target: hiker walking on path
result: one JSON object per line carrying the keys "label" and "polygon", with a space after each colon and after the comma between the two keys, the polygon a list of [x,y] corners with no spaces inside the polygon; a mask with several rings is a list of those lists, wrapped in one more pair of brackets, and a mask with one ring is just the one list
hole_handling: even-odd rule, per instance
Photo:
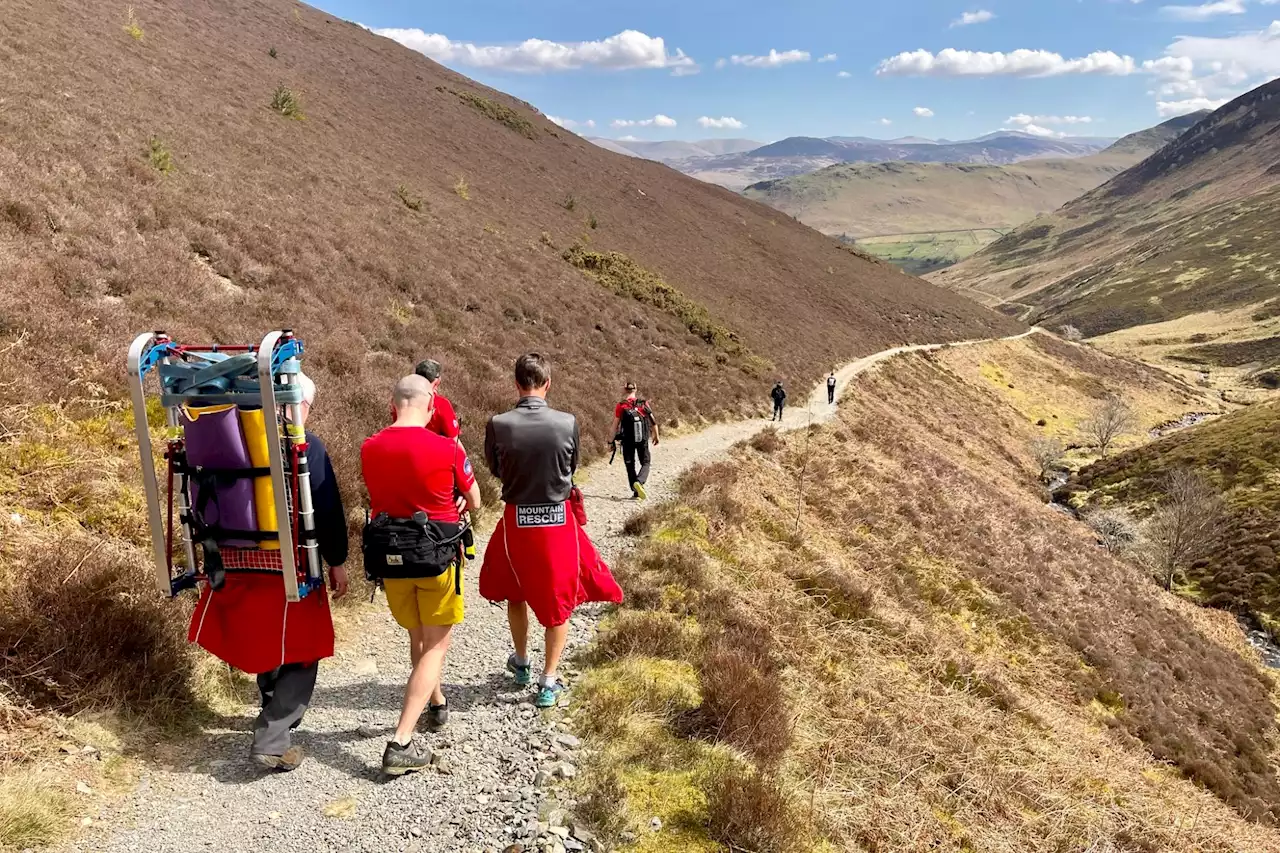
{"label": "hiker walking on path", "polygon": [[514,372],[519,401],[514,409],[491,418],[487,423],[484,450],[489,469],[502,483],[503,515],[487,546],[480,577],[480,594],[489,601],[507,602],[509,623],[514,649],[506,664],[520,686],[532,681],[528,649],[529,609],[545,629],[545,660],[535,704],[540,708],[554,707],[563,688],[556,671],[567,641],[569,617],[577,606],[588,601],[622,602],[622,592],[585,531],[586,516],[581,493],[571,482],[579,462],[579,428],[575,416],[550,408],[546,399],[551,386],[551,366],[543,356],[533,352],[517,359]]}
{"label": "hiker walking on path", "polygon": [[[221,589],[204,586],[193,614],[188,639],[236,669],[256,675],[262,709],[253,724],[252,759],[262,767],[284,771],[296,769],[303,760],[302,748],[291,745],[291,732],[301,724],[315,689],[320,661],[334,654],[334,630],[327,596],[320,591],[291,603],[286,601],[283,577],[279,572],[229,572]],[[312,432],[305,432],[317,545],[322,558],[329,566],[329,586],[336,601],[348,592],[348,580],[344,565],[348,555],[347,523],[335,475],[325,446]],[[317,396],[314,381],[299,372],[296,381],[303,387],[302,427]]]}
{"label": "hiker walking on path", "polygon": [[441,689],[441,676],[453,626],[463,621],[464,609],[461,570],[461,508],[478,509],[481,499],[470,463],[460,443],[430,431],[435,402],[432,383],[416,373],[399,380],[394,391],[396,422],[365,441],[361,452],[362,470],[370,500],[370,522],[366,525],[364,539],[366,573],[382,582],[389,607],[397,623],[409,632],[412,667],[396,732],[383,753],[382,768],[389,775],[400,775],[430,766],[430,755],[412,736],[424,709],[431,729],[440,729],[448,720],[448,705]]}
{"label": "hiker walking on path", "polygon": [[613,427],[614,440],[621,442],[630,489],[637,500],[644,500],[647,496],[645,489],[651,463],[650,440],[655,448],[659,443],[659,429],[652,409],[646,401],[637,397],[637,385],[629,381],[625,387],[626,398],[616,405]]}
{"label": "hiker walking on path", "polygon": [[835,396],[837,381],[835,371],[833,370],[827,379],[826,384],[828,395],[828,403],[833,405],[835,402]]}
{"label": "hiker walking on path", "polygon": [[784,389],[781,381],[777,381],[771,392],[771,396],[773,403],[773,415],[770,419],[781,422],[783,415],[784,403],[787,395]]}
{"label": "hiker walking on path", "polygon": [[[461,421],[452,404],[439,390],[442,377],[442,369],[440,363],[432,359],[424,359],[416,365],[415,374],[428,380],[432,385],[434,396],[434,408],[432,418],[426,427],[432,432],[454,440],[460,440],[460,431]],[[464,553],[466,560],[474,560],[476,556],[474,533],[469,523],[464,528],[463,539]]]}

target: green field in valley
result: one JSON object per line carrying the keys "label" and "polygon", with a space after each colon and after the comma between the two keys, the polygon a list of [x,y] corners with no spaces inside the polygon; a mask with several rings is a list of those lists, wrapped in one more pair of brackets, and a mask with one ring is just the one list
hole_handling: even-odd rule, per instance
{"label": "green field in valley", "polygon": [[899,266],[909,273],[920,275],[955,264],[1002,236],[1007,229],[984,228],[976,229],[887,235],[858,238],[855,244],[864,251]]}

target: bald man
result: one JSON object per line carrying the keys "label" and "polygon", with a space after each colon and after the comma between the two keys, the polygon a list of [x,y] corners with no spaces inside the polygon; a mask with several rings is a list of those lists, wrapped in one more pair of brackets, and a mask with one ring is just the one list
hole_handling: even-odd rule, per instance
{"label": "bald man", "polygon": [[366,570],[382,580],[393,618],[409,632],[413,670],[406,687],[402,712],[395,735],[384,750],[383,772],[399,776],[430,766],[430,753],[412,738],[419,718],[426,710],[430,729],[442,728],[448,720],[447,701],[441,689],[441,675],[453,628],[464,616],[461,570],[461,519],[454,493],[461,493],[469,510],[480,507],[480,495],[470,463],[461,444],[428,429],[434,412],[434,390],[431,382],[416,374],[402,378],[393,390],[396,422],[365,441],[361,451],[363,475],[370,499],[370,519],[365,538]]}

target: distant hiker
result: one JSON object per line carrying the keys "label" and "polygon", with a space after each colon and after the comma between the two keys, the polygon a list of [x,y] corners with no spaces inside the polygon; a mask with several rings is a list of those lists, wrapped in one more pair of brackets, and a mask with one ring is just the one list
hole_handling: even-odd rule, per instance
{"label": "distant hiker", "polygon": [[827,379],[827,384],[828,400],[829,404],[834,404],[837,381],[836,375],[833,370]]}
{"label": "distant hiker", "polygon": [[453,626],[463,621],[464,609],[461,570],[461,518],[455,495],[461,493],[468,509],[479,508],[480,496],[471,465],[460,443],[431,432],[435,396],[430,382],[417,374],[401,378],[394,390],[396,421],[364,442],[361,453],[362,470],[370,500],[370,519],[364,537],[366,573],[382,582],[390,610],[397,623],[409,632],[412,672],[406,686],[402,711],[394,737],[383,750],[382,769],[392,776],[427,768],[431,754],[412,738],[420,716],[427,711],[429,728],[439,729],[448,721],[448,703],[441,689],[441,676]]}
{"label": "distant hiker", "polygon": [[546,398],[551,385],[551,366],[543,356],[532,352],[517,359],[514,372],[519,401],[514,409],[491,418],[486,426],[485,457],[491,472],[501,480],[504,512],[486,550],[480,577],[480,592],[488,601],[507,601],[509,623],[515,650],[506,663],[519,685],[531,683],[531,668],[528,656],[528,612],[530,608],[545,630],[545,660],[535,704],[540,708],[554,707],[563,688],[556,671],[567,640],[569,619],[576,606],[589,601],[622,602],[622,592],[584,530],[586,519],[580,490],[571,482],[579,460],[579,429],[575,416],[549,408]]}
{"label": "distant hiker", "polygon": [[[253,724],[252,760],[266,768],[290,772],[304,760],[301,748],[291,745],[291,731],[299,726],[310,703],[318,676],[318,662],[334,654],[334,631],[327,595],[317,592],[292,603],[286,603],[283,576],[277,572],[228,572],[223,587],[216,591],[205,585],[192,617],[188,638],[236,669],[256,675],[262,709]],[[312,432],[305,432],[316,537],[321,557],[329,566],[329,583],[335,601],[348,593],[348,579],[344,567],[348,554],[347,522],[334,472],[324,445]],[[302,427],[316,398],[315,383],[300,372],[296,381],[303,387]]]}
{"label": "distant hiker", "polygon": [[[636,500],[644,500],[647,496],[645,489],[651,461],[649,445],[657,446],[659,442],[659,429],[651,406],[643,399],[637,397],[637,386],[632,382],[628,382],[624,390],[627,396],[616,405],[613,432],[616,441],[621,443],[630,488]],[[638,460],[640,468],[635,468]]]}
{"label": "distant hiker", "polygon": [[[445,437],[457,440],[460,436],[460,419],[450,401],[439,392],[442,370],[440,363],[431,359],[425,359],[416,364],[415,373],[432,383],[435,405],[431,422],[426,426],[429,430]],[[476,553],[473,529],[468,525],[465,529],[463,536],[464,553],[467,560],[475,560]]]}
{"label": "distant hiker", "polygon": [[781,381],[777,381],[771,392],[771,396],[773,403],[773,415],[770,420],[782,421],[784,404],[787,395],[784,389]]}

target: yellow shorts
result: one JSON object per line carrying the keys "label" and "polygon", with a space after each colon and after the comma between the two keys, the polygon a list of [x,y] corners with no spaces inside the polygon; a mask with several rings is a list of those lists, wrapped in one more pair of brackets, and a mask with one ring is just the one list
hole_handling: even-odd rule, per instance
{"label": "yellow shorts", "polygon": [[457,579],[458,571],[457,565],[438,577],[410,579],[384,579],[385,593],[392,615],[401,627],[410,630],[423,626],[439,626],[460,624],[464,617],[464,598],[458,591]]}

